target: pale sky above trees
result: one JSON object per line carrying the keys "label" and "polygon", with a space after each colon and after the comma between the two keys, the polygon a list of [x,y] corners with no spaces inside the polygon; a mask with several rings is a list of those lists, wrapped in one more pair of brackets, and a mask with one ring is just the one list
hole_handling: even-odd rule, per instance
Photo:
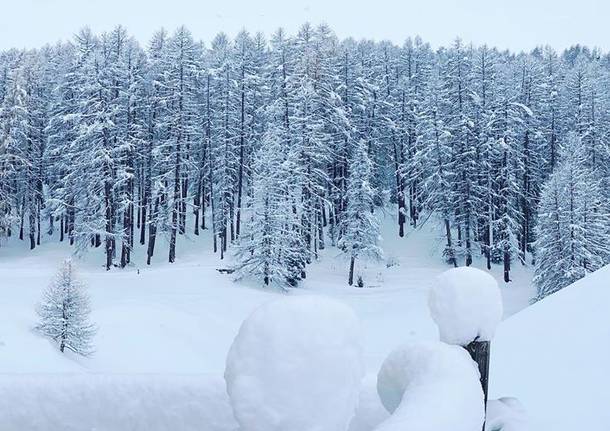
{"label": "pale sky above trees", "polygon": [[0,27],[0,48],[19,47],[37,47],[46,43],[69,38],[82,26],[88,25],[96,32],[109,30],[117,24],[122,24],[142,42],[148,41],[154,31],[162,26],[171,30],[184,23],[196,37],[208,41],[221,30],[232,36],[244,27],[252,32],[260,30],[268,34],[281,25],[292,34],[305,20],[315,24],[326,22],[342,37],[389,39],[398,44],[408,36],[419,35],[434,46],[448,45],[457,35],[469,42],[482,43],[513,50],[529,50],[539,44],[548,44],[560,50],[577,43],[609,49],[610,44],[610,30],[606,21],[610,15],[610,2],[603,0],[390,0],[218,0],[7,0],[2,2],[3,23]]}

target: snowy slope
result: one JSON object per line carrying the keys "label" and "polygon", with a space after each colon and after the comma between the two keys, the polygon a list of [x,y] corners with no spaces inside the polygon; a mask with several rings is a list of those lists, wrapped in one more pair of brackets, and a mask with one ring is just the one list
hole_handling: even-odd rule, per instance
{"label": "snowy slope", "polygon": [[571,431],[575,430],[606,431],[610,428],[610,268],[609,265],[507,319],[500,326],[493,342],[490,374],[491,398],[506,396],[515,396],[521,401],[531,418],[531,430]]}

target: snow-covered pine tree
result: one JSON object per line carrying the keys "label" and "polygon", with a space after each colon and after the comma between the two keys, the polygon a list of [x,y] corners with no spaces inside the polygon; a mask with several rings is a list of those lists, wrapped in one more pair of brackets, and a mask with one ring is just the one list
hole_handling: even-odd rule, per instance
{"label": "snow-covered pine tree", "polygon": [[239,159],[237,150],[240,136],[238,106],[239,101],[234,97],[237,90],[235,83],[235,68],[233,54],[233,48],[227,35],[221,32],[214,38],[210,52],[211,104],[210,114],[211,128],[210,133],[211,157],[215,195],[214,231],[220,240],[220,258],[223,259],[229,245],[235,238],[235,205],[234,198],[238,173],[238,165]]}
{"label": "snow-covered pine tree", "polygon": [[78,247],[81,251],[90,246],[100,247],[103,236],[106,260],[105,265],[107,270],[113,266],[116,253],[116,221],[115,217],[116,205],[115,197],[116,173],[115,168],[118,163],[119,153],[115,147],[117,133],[116,120],[117,103],[112,76],[111,38],[109,34],[104,34],[98,39],[87,28],[77,34],[79,64],[76,79],[80,86],[74,101],[78,107],[75,116],[75,129],[74,142],[66,149],[69,153],[67,172],[63,176],[64,182],[75,186],[73,202],[67,203],[77,208],[74,218],[74,235]]}
{"label": "snow-covered pine tree", "polygon": [[344,216],[345,232],[339,244],[345,254],[349,256],[350,262],[348,280],[349,285],[353,284],[356,259],[363,257],[378,259],[382,257],[382,252],[378,245],[379,235],[379,223],[374,212],[374,190],[371,186],[371,180],[372,164],[368,155],[366,142],[361,140],[355,149],[350,164],[350,176],[348,180],[347,197],[347,208]]}
{"label": "snow-covered pine tree", "polygon": [[50,104],[48,111],[49,119],[46,128],[47,138],[45,156],[46,176],[46,184],[48,188],[48,209],[50,216],[49,234],[54,232],[53,222],[58,221],[59,241],[63,242],[67,233],[71,245],[74,241],[74,230],[76,211],[75,200],[77,183],[69,180],[68,175],[74,168],[73,159],[76,155],[73,147],[80,123],[78,114],[79,110],[78,95],[82,87],[80,69],[84,64],[84,59],[76,44],[58,45],[57,63],[53,85],[51,89]]}
{"label": "snow-covered pine tree", "polygon": [[196,48],[190,31],[184,27],[180,27],[169,41],[169,55],[166,72],[169,97],[166,101],[168,108],[166,121],[169,133],[167,143],[167,163],[171,166],[165,179],[172,190],[168,195],[169,225],[169,263],[175,262],[177,233],[185,234],[187,197],[189,190],[190,146],[192,141],[198,134],[196,127],[194,81],[196,66]]}
{"label": "snow-covered pine tree", "polygon": [[[169,87],[167,83],[168,77],[165,70],[168,52],[168,35],[163,29],[154,34],[148,49],[147,86],[146,134],[142,158],[142,179],[141,202],[143,220],[140,231],[140,243],[147,246],[147,264],[150,265],[155,249],[158,229],[164,229],[167,225],[167,201],[168,167],[166,161],[168,133],[169,125],[167,121],[168,111]],[[148,229],[148,241],[146,241],[146,229]]]}
{"label": "snow-covered pine tree", "polygon": [[478,145],[474,131],[474,116],[472,96],[472,47],[468,50],[458,38],[451,49],[446,54],[442,67],[444,82],[444,95],[445,107],[444,111],[445,123],[449,132],[452,151],[452,161],[455,171],[453,178],[455,222],[457,229],[457,243],[464,254],[466,267],[471,265],[473,257],[473,242],[477,217],[477,210],[481,209],[475,193],[476,174],[478,169],[476,158],[476,150]]}
{"label": "snow-covered pine tree", "polygon": [[541,299],[548,295],[557,291],[583,277],[589,272],[595,271],[610,261],[610,246],[607,240],[610,229],[610,214],[608,206],[600,190],[599,183],[587,165],[587,154],[581,140],[576,133],[571,133],[567,139],[561,154],[561,160],[557,170],[550,177],[542,192],[539,210],[539,223],[537,227],[535,283],[538,291],[537,299]]}
{"label": "snow-covered pine tree", "polygon": [[452,186],[455,166],[452,160],[452,152],[450,144],[450,133],[442,117],[442,84],[438,69],[434,71],[429,87],[431,92],[427,102],[425,121],[423,128],[422,148],[414,157],[424,173],[421,183],[422,195],[422,207],[430,214],[434,214],[439,218],[442,225],[445,244],[443,255],[447,263],[457,267],[457,263],[454,239],[452,233],[452,224],[454,220],[454,191]]}
{"label": "snow-covered pine tree", "polygon": [[58,343],[61,353],[66,349],[80,355],[87,356],[93,354],[93,347],[92,340],[96,332],[96,328],[89,320],[90,310],[90,303],[89,298],[85,291],[85,286],[76,277],[74,265],[71,259],[67,259],[62,264],[53,281],[43,293],[43,297],[37,308],[37,313],[40,319],[36,329],[43,335],[52,339]]}
{"label": "snow-covered pine tree", "polygon": [[540,117],[541,129],[544,140],[543,152],[545,161],[544,170],[547,177],[553,170],[558,162],[559,146],[559,138],[561,133],[562,121],[561,101],[560,92],[563,85],[564,75],[562,64],[556,52],[551,47],[546,47],[542,50],[543,86],[543,92],[541,96],[542,102],[538,113]]}
{"label": "snow-covered pine tree", "polygon": [[[293,175],[300,189],[303,202],[302,221],[302,234],[309,253],[307,263],[318,256],[320,233],[319,227],[322,223],[322,206],[330,180],[328,176],[327,165],[330,161],[329,150],[330,138],[324,115],[327,110],[322,98],[331,96],[326,80],[328,76],[321,67],[319,55],[323,40],[318,40],[319,35],[309,24],[305,24],[300,29],[294,41],[294,67],[287,81],[287,88],[294,98],[294,109],[290,118],[290,131],[293,144],[293,150],[298,158],[298,171]],[[323,39],[329,36],[322,34]]]}
{"label": "snow-covered pine tree", "polygon": [[475,185],[476,193],[481,206],[477,213],[477,239],[480,244],[481,250],[486,260],[487,268],[491,270],[491,253],[494,246],[494,232],[497,170],[494,165],[494,160],[496,148],[497,134],[491,127],[494,123],[496,102],[496,91],[498,70],[498,52],[484,45],[475,51],[473,65],[473,85],[474,89],[473,106],[475,114],[475,132],[477,136],[477,157],[478,161],[477,178]]}
{"label": "snow-covered pine tree", "polygon": [[519,156],[519,146],[523,131],[523,117],[529,115],[529,109],[523,107],[518,101],[516,91],[510,86],[512,69],[505,66],[502,73],[496,90],[498,94],[494,117],[490,130],[495,138],[495,144],[492,150],[492,164],[494,168],[495,185],[494,208],[495,216],[493,222],[494,234],[494,241],[490,243],[492,260],[503,264],[504,280],[507,284],[510,280],[511,265],[519,250],[518,236],[520,224],[519,199],[522,191],[519,179],[522,175],[523,169],[522,160]]}
{"label": "snow-covered pine tree", "polygon": [[254,160],[253,171],[253,189],[249,204],[250,221],[245,227],[236,254],[238,261],[236,268],[238,276],[251,276],[260,280],[266,285],[276,284],[281,287],[296,285],[305,264],[305,248],[299,228],[299,200],[291,195],[291,176],[294,166],[284,145],[283,128],[281,124],[272,123],[263,137],[262,145]]}
{"label": "snow-covered pine tree", "polygon": [[0,107],[0,233],[11,236],[11,225],[16,222],[20,223],[19,236],[23,240],[23,224],[26,208],[26,202],[29,198],[30,186],[27,181],[27,173],[29,169],[28,155],[30,146],[29,139],[30,134],[29,125],[29,110],[30,106],[23,60],[19,59],[13,66],[13,70],[7,74],[3,101]]}
{"label": "snow-covered pine tree", "polygon": [[536,231],[537,235],[536,248],[536,261],[534,282],[537,287],[537,298],[541,299],[567,285],[564,275],[564,261],[561,257],[565,251],[567,230],[562,217],[564,203],[562,202],[564,191],[560,172],[555,172],[548,180],[541,191],[541,199],[538,210],[539,217]]}

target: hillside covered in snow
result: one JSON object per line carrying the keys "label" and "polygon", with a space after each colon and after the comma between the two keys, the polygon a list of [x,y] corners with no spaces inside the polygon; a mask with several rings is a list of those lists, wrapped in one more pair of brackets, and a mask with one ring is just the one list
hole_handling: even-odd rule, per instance
{"label": "hillside covered in snow", "polygon": [[610,363],[610,314],[607,307],[610,302],[610,266],[607,266],[512,316],[501,324],[492,346],[490,389],[492,398],[509,395],[518,398],[529,412],[534,430],[570,431],[580,429],[606,431],[610,425],[610,375],[607,370]]}

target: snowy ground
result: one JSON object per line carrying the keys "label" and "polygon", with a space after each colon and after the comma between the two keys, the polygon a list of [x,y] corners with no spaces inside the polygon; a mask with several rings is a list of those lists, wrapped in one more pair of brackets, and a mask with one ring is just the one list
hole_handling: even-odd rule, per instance
{"label": "snowy ground", "polygon": [[[250,282],[234,283],[230,275],[221,274],[215,269],[229,265],[210,252],[210,238],[204,235],[196,240],[181,240],[178,245],[178,261],[174,264],[166,264],[166,245],[160,242],[153,266],[144,265],[143,250],[136,250],[133,268],[105,272],[101,250],[90,253],[78,262],[80,278],[88,284],[92,302],[92,320],[100,327],[95,342],[96,354],[87,359],[60,354],[52,344],[32,332],[36,319],[34,309],[42,291],[56,271],[61,260],[71,252],[66,246],[55,243],[44,244],[32,253],[25,249],[26,244],[11,242],[0,247],[0,395],[13,390],[13,403],[6,404],[6,414],[19,398],[28,399],[28,388],[59,379],[66,385],[74,380],[72,396],[103,384],[107,380],[126,387],[141,388],[145,374],[152,375],[153,388],[145,392],[153,399],[164,399],[157,391],[160,384],[176,376],[175,390],[197,391],[185,376],[192,376],[194,380],[215,380],[213,393],[218,393],[218,378],[224,370],[226,355],[241,322],[260,304],[278,297],[281,293],[256,287]],[[382,362],[390,351],[407,341],[438,339],[437,330],[429,315],[427,304],[427,292],[434,276],[447,269],[439,257],[443,244],[436,235],[439,230],[431,224],[402,238],[396,236],[393,216],[387,215],[382,228],[385,261],[364,268],[366,288],[347,287],[347,263],[334,248],[325,249],[319,261],[309,267],[308,276],[301,288],[292,290],[289,295],[318,294],[334,298],[352,307],[363,324],[367,377],[362,395],[363,403],[352,430],[368,430],[383,414],[374,392],[374,378]],[[502,287],[506,317],[526,307],[532,294],[530,269],[516,263],[512,283],[505,285],[501,280],[501,267],[492,272]],[[15,425],[28,411],[16,409],[3,419],[0,404],[0,429]],[[128,411],[118,395],[113,404],[116,409]],[[387,268],[388,260],[398,263]],[[152,402],[143,395],[143,403]],[[236,425],[229,423],[227,430]]]}

